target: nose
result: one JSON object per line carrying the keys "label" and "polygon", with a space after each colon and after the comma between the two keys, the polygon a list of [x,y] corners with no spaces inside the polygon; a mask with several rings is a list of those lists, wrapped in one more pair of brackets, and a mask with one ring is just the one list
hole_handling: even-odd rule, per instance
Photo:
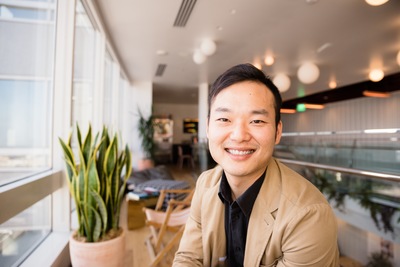
{"label": "nose", "polygon": [[241,122],[237,122],[233,125],[232,126],[231,134],[230,135],[230,139],[234,141],[239,142],[247,141],[250,139],[250,135],[249,131],[248,126],[246,123],[239,121]]}

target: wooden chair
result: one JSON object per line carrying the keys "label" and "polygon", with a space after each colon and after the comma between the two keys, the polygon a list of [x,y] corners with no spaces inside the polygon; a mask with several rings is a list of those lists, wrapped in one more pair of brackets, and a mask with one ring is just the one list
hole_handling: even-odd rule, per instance
{"label": "wooden chair", "polygon": [[[146,239],[145,243],[152,261],[149,266],[159,266],[161,262],[174,247],[179,244],[188,216],[189,218],[191,200],[195,189],[170,189],[168,190],[161,190],[159,198],[155,209],[145,208],[143,209],[146,216],[146,224],[150,229],[151,235]],[[185,195],[181,201],[173,198],[168,201],[167,210],[161,210],[166,198],[172,194],[179,196]]]}
{"label": "wooden chair", "polygon": [[184,161],[184,160],[188,160],[188,161],[191,165],[193,169],[194,167],[194,160],[191,154],[185,154],[184,155],[182,146],[179,146],[177,147],[178,151],[178,164],[180,168],[181,169],[182,169]]}

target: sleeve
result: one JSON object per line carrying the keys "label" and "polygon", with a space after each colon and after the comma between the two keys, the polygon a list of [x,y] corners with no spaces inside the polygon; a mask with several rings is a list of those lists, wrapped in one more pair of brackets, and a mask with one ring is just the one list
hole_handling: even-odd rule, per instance
{"label": "sleeve", "polygon": [[200,186],[201,177],[199,177],[193,197],[191,205],[191,212],[187,222],[185,228],[178,250],[175,255],[174,261],[172,267],[186,266],[203,266],[203,252],[202,233],[201,214],[202,192],[203,190],[201,184]]}
{"label": "sleeve", "polygon": [[282,257],[278,262],[277,267],[286,267],[313,266],[318,267],[322,266],[329,267],[339,267],[339,254],[337,242],[337,222],[332,210],[328,203],[313,204],[299,212],[294,217],[288,225],[282,240]]}

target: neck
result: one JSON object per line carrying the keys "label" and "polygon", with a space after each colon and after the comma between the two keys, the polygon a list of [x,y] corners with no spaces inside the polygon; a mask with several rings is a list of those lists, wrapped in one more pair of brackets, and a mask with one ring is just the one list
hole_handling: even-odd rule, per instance
{"label": "neck", "polygon": [[228,177],[227,175],[227,180],[231,189],[232,199],[235,200],[241,196],[257,179],[261,176],[261,174],[252,178],[244,177]]}

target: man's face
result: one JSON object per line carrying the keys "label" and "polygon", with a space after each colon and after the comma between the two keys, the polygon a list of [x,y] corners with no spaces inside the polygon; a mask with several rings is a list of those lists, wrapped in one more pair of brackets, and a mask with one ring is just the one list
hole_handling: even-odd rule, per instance
{"label": "man's face", "polygon": [[215,98],[211,105],[209,121],[207,127],[207,136],[209,140],[209,146],[211,154],[216,162],[222,166],[228,178],[245,178],[256,179],[264,172],[267,165],[272,156],[275,144],[278,144],[281,136],[282,126],[281,121],[276,128],[275,117],[274,100],[273,95],[264,84],[248,81],[235,84],[223,89]]}

